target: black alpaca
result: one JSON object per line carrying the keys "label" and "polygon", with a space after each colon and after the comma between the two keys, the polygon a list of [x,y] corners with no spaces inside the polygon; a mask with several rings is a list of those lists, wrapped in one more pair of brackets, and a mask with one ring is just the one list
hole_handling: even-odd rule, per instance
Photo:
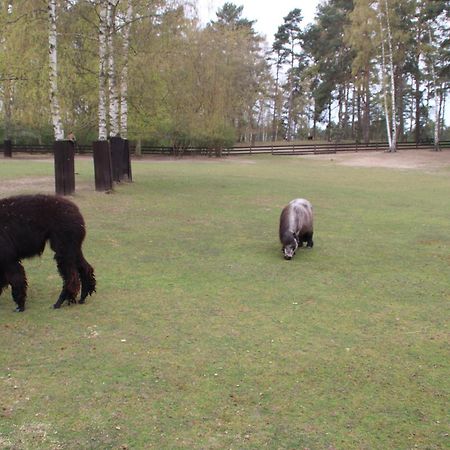
{"label": "black alpaca", "polygon": [[82,243],[86,235],[84,219],[77,206],[72,202],[62,197],[47,195],[23,195],[0,199],[0,294],[5,287],[11,285],[13,299],[17,305],[16,311],[24,311],[27,287],[27,281],[25,272],[21,263],[22,259],[42,254],[48,240],[55,254],[55,258],[59,272],[63,280],[63,287],[58,299],[52,307],[59,308],[66,299],[69,304],[76,302],[76,297],[81,288],[81,294],[79,303],[84,303],[87,296],[95,292],[96,281],[93,268],[85,259],[82,252]]}

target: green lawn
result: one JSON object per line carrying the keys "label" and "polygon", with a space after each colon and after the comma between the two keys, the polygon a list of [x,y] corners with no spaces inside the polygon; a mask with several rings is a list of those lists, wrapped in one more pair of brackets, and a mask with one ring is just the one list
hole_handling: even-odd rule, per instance
{"label": "green lawn", "polygon": [[[9,449],[384,449],[443,449],[449,447],[449,406],[450,194],[449,168],[432,173],[336,166],[333,162],[291,157],[257,157],[244,159],[150,162],[133,163],[134,183],[119,185],[111,195],[95,192],[91,159],[76,160],[77,192],[73,198],[85,216],[88,232],[84,247],[86,257],[96,269],[99,291],[84,304],[51,310],[61,283],[49,248],[42,257],[24,262],[30,280],[26,313],[15,313],[9,289],[0,298],[0,448]],[[283,260],[277,234],[279,214],[286,203],[296,197],[309,198],[315,209],[315,249],[302,249],[291,262]],[[0,160],[0,196],[39,191],[53,192],[53,161]]]}

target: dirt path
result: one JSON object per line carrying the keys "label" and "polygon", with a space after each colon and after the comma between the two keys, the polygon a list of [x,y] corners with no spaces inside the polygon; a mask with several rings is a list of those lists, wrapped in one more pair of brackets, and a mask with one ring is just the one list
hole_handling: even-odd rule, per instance
{"label": "dirt path", "polygon": [[399,169],[421,169],[425,171],[433,171],[447,167],[450,168],[450,150],[445,150],[438,152],[426,150],[402,150],[394,153],[378,152],[369,152],[347,153],[328,155],[317,155],[305,156],[305,158],[311,158],[319,160],[331,161],[339,165],[359,167],[375,167]]}

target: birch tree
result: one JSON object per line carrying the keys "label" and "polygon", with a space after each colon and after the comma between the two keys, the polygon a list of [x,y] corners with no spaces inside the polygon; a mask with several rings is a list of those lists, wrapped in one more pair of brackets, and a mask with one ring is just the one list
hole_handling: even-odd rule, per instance
{"label": "birch tree", "polygon": [[109,94],[109,114],[110,136],[114,137],[119,135],[119,98],[116,78],[114,48],[113,40],[115,32],[115,11],[118,2],[112,0],[108,0],[107,5],[107,17],[106,21],[107,47],[108,80]]}
{"label": "birch tree", "polygon": [[128,0],[123,34],[123,41],[124,61],[121,74],[120,95],[120,135],[126,140],[128,136],[128,77],[129,53],[131,24],[133,17],[133,4],[132,0]]}
{"label": "birch tree", "polygon": [[99,14],[99,92],[98,115],[98,135],[100,141],[107,139],[107,116],[106,93],[106,78],[107,56],[107,12],[108,4],[107,0],[100,0],[99,7],[100,7]]}
{"label": "birch tree", "polygon": [[55,140],[64,140],[64,132],[61,119],[61,115],[58,94],[58,79],[57,48],[57,29],[56,24],[57,20],[56,5],[56,0],[49,0],[48,3],[49,25],[49,70],[50,98],[50,105],[51,117],[54,133]]}
{"label": "birch tree", "polygon": [[388,96],[386,82],[386,64],[385,47],[383,27],[380,15],[380,23],[381,49],[381,60],[379,76],[382,92],[383,103],[385,115],[386,131],[388,141],[389,149],[393,148],[392,147],[391,121],[388,103]]}
{"label": "birch tree", "polygon": [[[440,117],[440,101],[438,91],[438,86],[436,73],[435,66],[432,56],[429,57],[430,61],[429,64],[432,77],[434,104],[434,149],[439,151],[439,139]],[[432,47],[432,39],[431,30],[429,27],[428,31],[429,43],[430,47]]]}
{"label": "birch tree", "polygon": [[[385,0],[377,5],[379,6],[378,13],[380,30],[381,52],[382,50],[381,61],[381,68],[380,79],[382,86],[386,123],[386,128],[389,145],[389,152],[396,152],[397,142],[397,120],[396,97],[393,48],[391,24],[389,14],[388,0]],[[388,104],[388,95],[390,98],[390,112]]]}
{"label": "birch tree", "polygon": [[[11,137],[12,109],[12,100],[13,82],[11,74],[8,73],[8,58],[3,57],[1,61],[0,72],[1,80],[3,83],[3,97],[4,119],[4,139],[8,141]],[[1,49],[5,57],[7,54],[7,46],[5,43],[7,34],[6,27],[7,20],[11,14],[12,8],[12,0],[8,0],[5,4],[0,3],[1,25],[0,37],[1,41]]]}
{"label": "birch tree", "polygon": [[391,142],[389,148],[389,152],[396,152],[397,148],[397,121],[396,100],[395,79],[394,74],[393,51],[392,35],[389,15],[388,2],[389,1],[385,0],[385,10],[386,18],[387,34],[389,53],[389,72],[390,80],[391,102],[391,111],[392,121],[391,119],[392,131]]}

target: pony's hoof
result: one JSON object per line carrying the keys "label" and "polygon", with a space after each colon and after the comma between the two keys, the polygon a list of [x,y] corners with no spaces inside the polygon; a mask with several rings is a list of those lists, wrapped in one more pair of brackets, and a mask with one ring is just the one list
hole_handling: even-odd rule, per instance
{"label": "pony's hoof", "polygon": [[21,307],[17,306],[14,311],[17,312],[24,312],[25,308],[23,307]]}
{"label": "pony's hoof", "polygon": [[62,306],[56,303],[53,305],[54,310],[55,309],[58,309]]}

